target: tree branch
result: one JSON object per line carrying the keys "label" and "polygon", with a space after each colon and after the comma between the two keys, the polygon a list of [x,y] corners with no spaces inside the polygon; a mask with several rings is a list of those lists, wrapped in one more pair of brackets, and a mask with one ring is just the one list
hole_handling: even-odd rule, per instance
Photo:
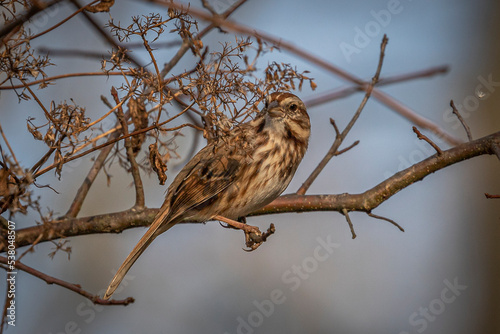
{"label": "tree branch", "polygon": [[4,86],[0,86],[0,90],[12,90],[26,87],[27,86],[31,86],[39,84],[43,84],[47,85],[51,84],[51,81],[68,78],[72,78],[86,76],[101,76],[99,77],[108,76],[121,76],[128,75],[133,76],[133,73],[129,71],[111,72],[105,72],[101,71],[99,72],[89,72],[73,73],[69,73],[47,77],[38,80],[27,82],[24,84]]}
{"label": "tree branch", "polygon": [[[105,300],[82,289],[80,285],[70,283],[65,281],[48,275],[24,264],[16,260],[15,267],[16,268],[23,271],[44,281],[48,284],[55,284],[77,293],[92,301],[94,304],[109,305],[127,305],[134,302],[134,298],[130,297],[123,300]],[[0,256],[0,263],[7,265],[9,260],[6,257]]]}
{"label": "tree branch", "polygon": [[[133,177],[134,184],[136,192],[136,199],[134,207],[137,208],[141,208],[145,206],[145,200],[143,183],[140,175],[139,166],[135,158],[132,145],[131,138],[129,137],[124,140],[124,144],[126,151],[127,158],[130,164],[131,168],[131,173]],[[122,126],[123,135],[127,136],[129,134],[127,121],[130,115],[125,116],[123,112],[123,107],[119,106],[116,112],[118,119]],[[112,86],[111,92],[116,104],[119,105],[120,101],[116,89]],[[161,105],[160,108],[161,111]]]}
{"label": "tree branch", "polygon": [[[308,108],[326,103],[349,96],[357,92],[363,91],[362,87],[358,85],[351,86],[338,88],[322,93],[315,94],[315,96],[304,100],[304,102]],[[427,69],[383,78],[380,78],[376,86],[380,86],[393,84],[421,78],[425,78],[434,76],[438,74],[443,74],[448,72],[448,66],[439,66],[437,67],[432,67]],[[365,85],[369,85],[369,82],[365,82]]]}
{"label": "tree branch", "polygon": [[435,149],[438,155],[442,154],[442,151],[437,144],[436,144],[426,136],[421,133],[417,128],[418,127],[413,126],[412,129],[415,134],[416,134],[418,139],[426,141],[427,143]]}
{"label": "tree branch", "polygon": [[450,101],[450,106],[452,107],[452,111],[456,116],[458,118],[465,130],[469,141],[472,141],[473,139],[471,132],[469,127],[459,112],[455,105],[453,100]]}
{"label": "tree branch", "polygon": [[342,211],[342,213],[345,217],[350,229],[352,237],[352,239],[355,239],[357,236],[354,230],[354,228],[352,222],[348,213],[348,210],[345,208],[343,208]]}
{"label": "tree branch", "polygon": [[[359,211],[369,213],[385,201],[401,190],[437,171],[459,162],[478,156],[487,154],[495,155],[500,143],[500,131],[485,137],[462,144],[445,151],[440,155],[436,154],[399,172],[372,188],[360,194],[297,195],[293,194],[281,196],[265,207],[252,213],[253,216],[292,212],[333,211],[342,212],[344,208],[349,211]],[[30,245],[39,237],[41,242],[67,237],[100,233],[119,233],[130,228],[150,225],[159,209],[145,209],[141,211],[132,210],[80,218],[63,219],[50,224],[40,225],[22,229],[16,231],[16,243],[18,247]],[[8,245],[4,242],[0,247],[0,252],[5,252]]]}

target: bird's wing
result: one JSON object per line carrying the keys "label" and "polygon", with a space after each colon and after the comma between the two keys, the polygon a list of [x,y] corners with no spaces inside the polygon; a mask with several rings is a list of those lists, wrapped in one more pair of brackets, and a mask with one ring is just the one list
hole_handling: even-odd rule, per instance
{"label": "bird's wing", "polygon": [[214,146],[210,145],[200,151],[183,169],[178,175],[169,188],[167,198],[170,202],[169,220],[172,220],[192,209],[206,205],[216,199],[218,194],[233,184],[241,167],[241,159],[235,156],[234,151],[228,148],[227,145],[219,145],[214,150]]}
{"label": "bird's wing", "polygon": [[217,197],[219,193],[228,187],[235,181],[237,173],[241,166],[237,158],[227,146],[219,145],[214,152],[209,152],[214,149],[214,145],[208,145],[192,158],[188,164],[181,170],[172,183],[168,190],[166,201],[168,205],[164,204],[148,230],[125,260],[115,275],[104,295],[104,299],[109,299],[121,282],[128,271],[138,258],[158,235],[166,231],[181,219],[192,215],[191,209],[208,204]]}

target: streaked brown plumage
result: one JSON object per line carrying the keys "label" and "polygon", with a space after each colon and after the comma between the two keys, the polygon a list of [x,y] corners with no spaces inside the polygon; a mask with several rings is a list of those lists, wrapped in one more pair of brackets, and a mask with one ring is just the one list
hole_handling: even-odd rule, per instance
{"label": "streaked brown plumage", "polygon": [[195,155],[179,173],[167,190],[166,198],[158,214],[148,230],[123,263],[110,284],[104,296],[106,300],[112,295],[132,265],[154,239],[177,223],[183,221],[195,221],[202,222],[220,216],[233,220],[241,218],[273,201],[285,190],[292,178],[307,149],[310,132],[310,122],[304,103],[296,96],[290,93],[278,92],[268,96],[264,108],[254,120],[235,127],[227,137],[206,146]]}

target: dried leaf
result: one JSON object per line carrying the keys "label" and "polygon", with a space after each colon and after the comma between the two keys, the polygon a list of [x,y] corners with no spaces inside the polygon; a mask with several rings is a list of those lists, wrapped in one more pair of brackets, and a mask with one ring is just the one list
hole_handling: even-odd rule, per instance
{"label": "dried leaf", "polygon": [[100,3],[93,5],[88,6],[86,7],[86,11],[94,13],[101,12],[109,12],[110,8],[113,6],[115,1],[113,0],[101,0]]}
{"label": "dried leaf", "polygon": [[43,140],[43,136],[36,128],[32,126],[28,123],[27,122],[27,126],[28,130],[33,136],[36,140]]}
{"label": "dried leaf", "polygon": [[44,139],[43,139],[45,143],[49,146],[52,146],[54,143],[55,139],[55,135],[53,131],[53,126],[50,126],[45,135]]}
{"label": "dried leaf", "polygon": [[166,174],[167,168],[166,164],[163,161],[161,156],[158,151],[156,144],[152,144],[150,145],[149,146],[149,160],[151,165],[153,169],[157,175],[160,183],[160,185],[164,185],[167,178]]}
{"label": "dried leaf", "polygon": [[9,186],[9,172],[5,168],[1,168],[3,169],[0,169],[0,197],[5,197],[9,195],[10,195]]}
{"label": "dried leaf", "polygon": [[63,160],[62,155],[60,150],[56,150],[55,152],[54,159],[54,164],[57,164],[56,170],[55,172],[58,176],[60,179],[63,165]]}

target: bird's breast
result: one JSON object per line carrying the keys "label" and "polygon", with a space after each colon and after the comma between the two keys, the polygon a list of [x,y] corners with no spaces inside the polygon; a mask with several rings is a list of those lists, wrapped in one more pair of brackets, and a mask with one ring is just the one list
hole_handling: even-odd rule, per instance
{"label": "bird's breast", "polygon": [[259,143],[254,148],[254,153],[246,159],[247,163],[242,164],[239,173],[238,181],[233,184],[227,192],[228,200],[228,206],[220,214],[232,219],[236,219],[246,215],[270,203],[282,193],[288,186],[303,156],[305,151],[295,147],[296,143],[284,140],[277,136],[269,135],[266,140]]}

